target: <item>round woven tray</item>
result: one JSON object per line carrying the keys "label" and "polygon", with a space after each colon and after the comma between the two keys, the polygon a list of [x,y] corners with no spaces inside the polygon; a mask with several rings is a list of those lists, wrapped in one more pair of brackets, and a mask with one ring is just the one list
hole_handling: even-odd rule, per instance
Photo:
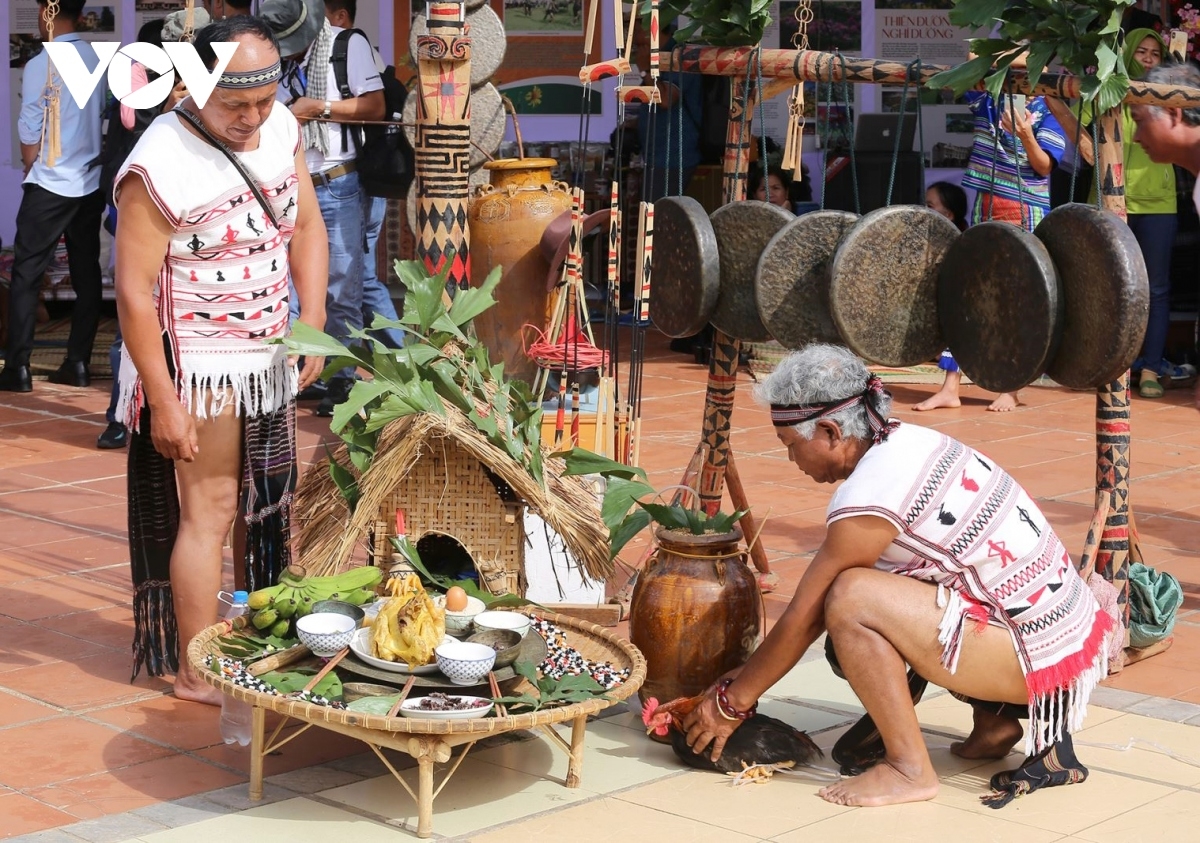
{"label": "round woven tray", "polygon": [[219,623],[203,631],[190,642],[187,652],[188,661],[210,685],[237,699],[280,714],[315,723],[327,722],[391,733],[435,734],[488,733],[525,729],[569,720],[598,712],[626,699],[636,692],[645,680],[646,662],[641,652],[628,641],[620,639],[604,628],[569,616],[550,614],[542,617],[560,627],[566,634],[566,644],[590,660],[608,662],[618,669],[630,668],[630,678],[604,695],[581,703],[515,715],[457,720],[436,720],[398,716],[390,717],[337,709],[250,690],[234,684],[209,668],[209,657],[219,653],[214,640],[229,629],[227,623]]}

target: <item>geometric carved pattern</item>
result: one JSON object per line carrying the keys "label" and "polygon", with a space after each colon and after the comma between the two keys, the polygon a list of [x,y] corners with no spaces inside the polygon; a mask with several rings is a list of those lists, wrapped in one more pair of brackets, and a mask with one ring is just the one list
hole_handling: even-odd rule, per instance
{"label": "geometric carved pattern", "polygon": [[1130,553],[1129,504],[1130,407],[1129,374],[1125,373],[1122,377],[1097,391],[1096,418],[1096,452],[1097,458],[1096,487],[1099,493],[1112,493],[1112,505],[1102,533],[1097,555],[1096,570],[1117,588],[1119,607],[1127,622],[1129,609],[1127,600]]}

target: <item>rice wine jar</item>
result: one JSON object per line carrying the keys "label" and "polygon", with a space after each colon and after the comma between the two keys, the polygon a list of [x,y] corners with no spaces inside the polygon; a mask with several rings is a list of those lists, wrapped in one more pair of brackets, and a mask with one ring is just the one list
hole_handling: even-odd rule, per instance
{"label": "rice wine jar", "polygon": [[503,361],[506,374],[532,384],[538,373],[537,364],[526,356],[522,337],[527,335],[532,343],[538,335],[524,326],[528,324],[542,332],[547,328],[549,262],[539,247],[544,232],[553,220],[571,209],[571,196],[566,183],[552,181],[551,173],[557,162],[552,158],[500,159],[483,165],[490,173],[492,183],[477,187],[469,202],[468,214],[471,243],[471,285],[480,287],[494,267],[502,267],[502,278],[494,294],[497,304],[474,319],[475,333],[488,350],[492,364]]}
{"label": "rice wine jar", "polygon": [[630,638],[647,659],[647,677],[638,693],[643,702],[654,696],[661,704],[679,697],[698,696],[726,672],[745,663],[757,645],[762,626],[761,597],[754,577],[746,564],[739,526],[730,533],[695,535],[659,528],[656,532],[658,547],[638,576],[632,597],[630,616]]}

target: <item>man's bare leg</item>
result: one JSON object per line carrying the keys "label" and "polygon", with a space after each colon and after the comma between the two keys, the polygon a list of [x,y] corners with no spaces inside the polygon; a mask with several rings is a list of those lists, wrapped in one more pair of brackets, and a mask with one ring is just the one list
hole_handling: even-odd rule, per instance
{"label": "man's bare leg", "polygon": [[216,598],[222,583],[222,547],[236,511],[240,482],[242,419],[230,408],[216,419],[195,420],[199,451],[192,463],[175,462],[180,501],[180,525],[171,563],[171,580],[180,639],[180,667],[175,680],[175,694],[177,698],[219,706],[223,696],[219,690],[208,685],[186,661],[186,648],[193,637],[216,622]]}
{"label": "man's bare leg", "polygon": [[965,741],[951,743],[950,753],[966,759],[1000,759],[1007,756],[1023,735],[1024,730],[1018,718],[1001,716],[977,706],[973,706],[973,730]]}
{"label": "man's bare leg", "polygon": [[961,371],[947,371],[942,386],[939,391],[926,399],[913,406],[912,410],[925,411],[941,408],[957,408],[961,406],[961,401],[959,395],[959,390],[961,382]]}
{"label": "man's bare leg", "polygon": [[935,586],[871,569],[857,568],[840,573],[830,589],[825,606],[825,623],[835,645],[843,672],[880,731],[887,752],[884,760],[866,773],[820,790],[821,797],[842,805],[874,806],[932,799],[937,794],[938,785],[905,680],[905,662],[932,682],[970,697],[1023,704],[1028,699],[1024,677],[1007,631],[987,625],[964,637],[956,672],[951,675],[941,663],[942,649],[936,633],[944,611],[937,607]]}

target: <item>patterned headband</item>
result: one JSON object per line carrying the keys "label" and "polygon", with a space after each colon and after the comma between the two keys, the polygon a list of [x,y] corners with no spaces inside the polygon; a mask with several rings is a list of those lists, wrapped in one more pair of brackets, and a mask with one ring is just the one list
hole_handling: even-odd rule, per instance
{"label": "patterned headband", "polygon": [[239,72],[225,72],[219,78],[216,87],[231,89],[245,89],[257,87],[279,80],[282,74],[281,63],[278,59],[273,65],[262,69]]}
{"label": "patterned headband", "polygon": [[899,426],[899,421],[888,421],[876,410],[873,402],[869,398],[873,395],[889,395],[877,375],[870,375],[863,392],[845,399],[813,404],[771,405],[771,418],[775,427],[787,427],[828,416],[859,403],[863,404],[867,412],[868,422],[873,434],[873,441],[878,444],[886,440],[889,434]]}

